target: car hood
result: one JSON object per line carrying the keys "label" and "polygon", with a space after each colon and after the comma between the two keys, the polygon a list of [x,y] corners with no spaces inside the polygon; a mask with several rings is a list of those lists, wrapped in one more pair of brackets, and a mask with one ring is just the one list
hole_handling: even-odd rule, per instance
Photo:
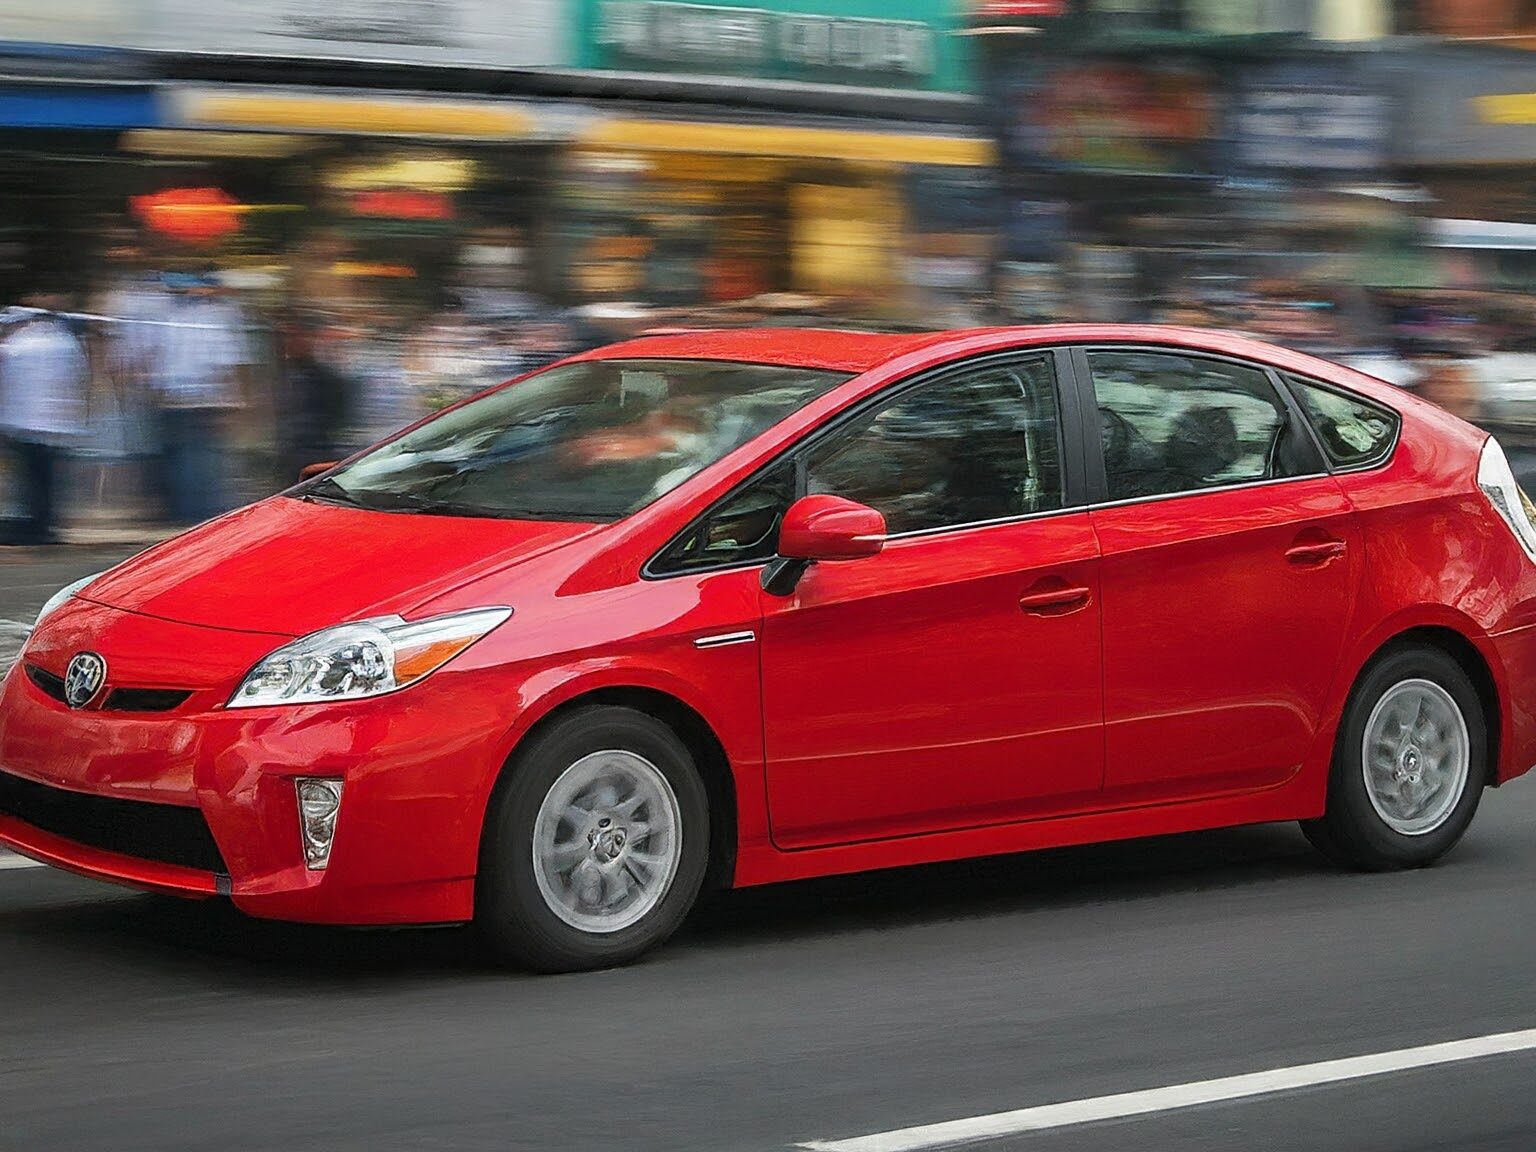
{"label": "car hood", "polygon": [[275,497],[199,526],[119,565],[83,590],[81,598],[120,609],[199,626],[296,636],[345,621],[395,613],[409,616],[413,609],[475,579],[528,560],[599,529],[591,524],[520,521],[381,512]]}

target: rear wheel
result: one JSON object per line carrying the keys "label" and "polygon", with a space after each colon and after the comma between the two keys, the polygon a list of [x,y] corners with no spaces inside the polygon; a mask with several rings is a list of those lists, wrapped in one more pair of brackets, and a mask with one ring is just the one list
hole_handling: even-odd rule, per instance
{"label": "rear wheel", "polygon": [[494,796],[485,829],[477,888],[477,921],[494,947],[514,963],[539,971],[574,971],[626,963],[661,943],[676,929],[694,902],[706,871],[710,830],[707,794],[687,747],[670,728],[648,715],[622,707],[594,706],[563,715],[520,750]]}
{"label": "rear wheel", "polygon": [[1303,822],[1302,827],[1311,842],[1330,859],[1345,866],[1370,870],[1418,867],[1434,862],[1457,844],[1475,814],[1487,774],[1488,742],[1485,717],[1474,686],[1457,662],[1439,649],[1416,646],[1392,650],[1369,668],[1353,692],[1340,729],[1332,764],[1326,814],[1320,820]]}

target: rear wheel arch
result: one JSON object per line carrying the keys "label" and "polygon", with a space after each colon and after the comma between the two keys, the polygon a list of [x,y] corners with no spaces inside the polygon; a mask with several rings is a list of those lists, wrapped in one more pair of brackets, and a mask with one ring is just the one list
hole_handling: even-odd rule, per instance
{"label": "rear wheel arch", "polygon": [[1492,669],[1486,656],[1465,633],[1447,625],[1436,624],[1410,627],[1394,634],[1377,646],[1356,672],[1345,700],[1346,708],[1368,674],[1382,659],[1405,648],[1426,647],[1440,651],[1454,660],[1472,683],[1482,710],[1486,733],[1488,761],[1484,786],[1497,786],[1502,739],[1503,707]]}
{"label": "rear wheel arch", "polygon": [[[696,709],[675,695],[659,689],[634,685],[612,685],[591,689],[563,701],[546,711],[521,733],[499,771],[492,791],[515,770],[519,750],[527,746],[536,736],[575,711],[596,706],[623,707],[654,718],[670,728],[688,748],[706,788],[710,808],[711,828],[708,869],[704,880],[707,888],[730,887],[735,869],[738,818],[735,779],[722,742],[711,725]],[[481,833],[484,837],[485,816],[483,812]]]}

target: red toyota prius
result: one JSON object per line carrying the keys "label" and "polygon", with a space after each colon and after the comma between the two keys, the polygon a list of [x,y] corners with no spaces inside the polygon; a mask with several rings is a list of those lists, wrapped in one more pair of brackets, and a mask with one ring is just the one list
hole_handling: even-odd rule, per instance
{"label": "red toyota prius", "polygon": [[45,607],[0,696],[0,840],[28,856],[88,875],[192,897],[224,896],[254,916],[361,925],[478,921],[506,957],[540,970],[573,970],[628,961],[669,936],[706,884],[731,886],[1218,826],[1296,819],[1330,859],[1370,870],[1429,864],[1468,828],[1482,792],[1536,762],[1536,515],[1494,438],[1382,382],[1314,358],[1231,335],[1151,326],[1056,326],[901,336],[814,331],[679,332],[600,349],[466,401],[280,495],[229,514],[58,593]]}

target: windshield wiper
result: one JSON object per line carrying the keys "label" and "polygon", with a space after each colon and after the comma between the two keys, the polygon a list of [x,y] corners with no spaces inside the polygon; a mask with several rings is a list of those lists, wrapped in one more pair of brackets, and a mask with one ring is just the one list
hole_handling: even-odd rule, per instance
{"label": "windshield wiper", "polygon": [[298,496],[302,500],[355,507],[367,510],[395,512],[410,514],[454,516],[482,519],[609,522],[623,513],[580,514],[511,506],[494,506],[440,499],[407,493],[362,489],[350,491],[328,476],[314,482]]}
{"label": "windshield wiper", "polygon": [[355,496],[332,478],[326,475],[311,483],[298,498],[308,502],[319,502],[357,507],[363,506]]}
{"label": "windshield wiper", "polygon": [[506,506],[494,506],[421,497],[407,497],[414,503],[407,509],[421,513],[482,519],[536,520],[561,519],[548,513],[529,508]]}
{"label": "windshield wiper", "polygon": [[348,490],[330,477],[324,477],[318,481],[302,495],[301,499],[378,511],[398,511],[408,513],[416,513],[430,510],[422,499],[404,494],[365,489],[357,490]]}

